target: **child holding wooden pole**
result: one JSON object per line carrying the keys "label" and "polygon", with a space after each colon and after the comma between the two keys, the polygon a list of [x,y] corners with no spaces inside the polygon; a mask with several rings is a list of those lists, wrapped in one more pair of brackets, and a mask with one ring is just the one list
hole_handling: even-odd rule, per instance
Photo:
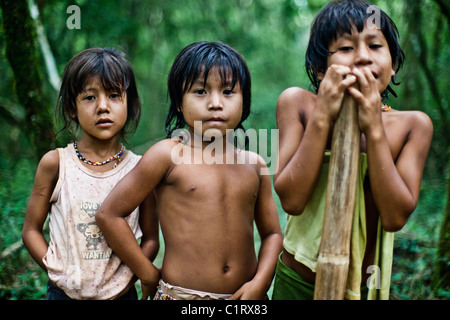
{"label": "child holding wooden pole", "polygon": [[[312,25],[310,39],[306,54],[306,69],[316,93],[297,88],[289,88],[280,95],[277,105],[277,126],[280,133],[279,170],[274,177],[275,189],[288,216],[283,251],[279,258],[274,286],[273,299],[312,299],[313,295],[319,249],[321,238],[329,235],[322,234],[332,130],[346,92],[353,97],[357,103],[358,123],[361,134],[356,199],[351,232],[350,263],[345,294],[345,299],[361,299],[361,291],[367,294],[369,299],[387,299],[389,295],[390,278],[393,250],[393,232],[400,230],[405,224],[417,205],[423,171],[432,137],[433,127],[428,115],[417,111],[398,111],[384,104],[389,93],[396,95],[389,83],[395,84],[394,76],[400,69],[404,60],[404,54],[398,42],[398,30],[387,14],[369,3],[357,0],[332,1],[319,13]],[[360,89],[352,87],[357,82]]]}

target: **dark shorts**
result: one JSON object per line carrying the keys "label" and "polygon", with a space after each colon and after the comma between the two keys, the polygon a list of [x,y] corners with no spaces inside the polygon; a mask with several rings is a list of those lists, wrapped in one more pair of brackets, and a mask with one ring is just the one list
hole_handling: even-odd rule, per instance
{"label": "dark shorts", "polygon": [[[310,283],[304,279],[297,273],[282,262],[280,254],[277,265],[275,275],[273,292],[272,299],[275,300],[314,300],[314,293],[315,285]],[[368,287],[365,285],[361,287],[361,300],[367,300],[368,291]]]}
{"label": "dark shorts", "polygon": [[314,284],[312,284],[303,279],[302,277],[283,263],[281,259],[281,254],[280,254],[277,265],[276,269],[273,292],[272,299],[275,300],[312,300],[314,297]]}
{"label": "dark shorts", "polygon": [[[50,281],[48,281],[47,286],[46,300],[75,300],[71,298],[63,291],[63,290],[58,287],[54,286]],[[129,291],[118,298],[115,300],[138,300],[137,292],[135,286],[132,286]]]}

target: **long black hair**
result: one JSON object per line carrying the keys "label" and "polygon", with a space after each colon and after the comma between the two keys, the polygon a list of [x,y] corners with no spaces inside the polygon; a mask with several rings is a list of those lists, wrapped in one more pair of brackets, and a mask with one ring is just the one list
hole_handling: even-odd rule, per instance
{"label": "long black hair", "polygon": [[[305,59],[305,68],[312,85],[317,94],[320,85],[320,81],[317,76],[320,73],[325,74],[327,67],[327,59],[330,53],[329,46],[339,36],[352,33],[352,28],[356,27],[358,32],[362,32],[366,24],[367,19],[374,13],[371,9],[372,4],[361,0],[341,0],[331,2],[322,9],[313,22],[310,32],[310,37]],[[392,59],[392,63],[397,73],[402,66],[405,58],[405,55],[399,44],[399,33],[395,24],[389,16],[380,9],[380,28],[387,41]],[[382,98],[386,98],[390,92],[396,97],[394,90],[389,85],[382,94]],[[399,85],[395,81],[392,76],[392,84]]]}
{"label": "long black hair", "polygon": [[86,85],[93,77],[98,76],[103,86],[106,90],[118,92],[123,96],[126,92],[127,104],[127,119],[124,127],[121,133],[121,138],[125,140],[125,135],[134,133],[139,123],[141,111],[141,104],[136,85],[134,73],[132,68],[124,53],[116,49],[110,48],[91,48],[83,51],[74,56],[68,63],[65,68],[63,73],[61,86],[56,106],[56,115],[62,119],[63,127],[59,132],[60,133],[71,128],[73,122],[77,127],[79,124],[78,119],[73,115],[76,115],[76,99],[79,93],[83,91]]}
{"label": "long black hair", "polygon": [[183,95],[190,89],[195,81],[202,76],[205,84],[210,70],[216,67],[219,72],[222,82],[225,83],[231,78],[231,87],[233,88],[238,82],[242,91],[243,101],[243,110],[241,119],[236,129],[241,129],[245,130],[242,124],[250,114],[251,94],[251,79],[249,70],[242,56],[234,49],[228,45],[221,42],[215,42],[200,41],[191,44],[184,48],[175,59],[169,74],[168,81],[168,92],[170,100],[170,105],[168,114],[166,119],[165,126],[167,137],[171,137],[172,132],[177,129],[181,129],[185,127],[186,123],[181,111]]}

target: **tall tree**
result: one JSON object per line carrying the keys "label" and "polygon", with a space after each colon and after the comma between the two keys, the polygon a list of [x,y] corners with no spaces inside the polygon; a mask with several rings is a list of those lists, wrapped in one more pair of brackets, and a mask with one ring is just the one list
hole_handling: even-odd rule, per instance
{"label": "tall tree", "polygon": [[53,123],[50,108],[50,100],[45,93],[43,89],[43,82],[40,67],[38,61],[38,55],[36,43],[36,32],[34,23],[30,15],[28,4],[26,0],[0,0],[0,4],[2,11],[3,30],[5,37],[6,51],[6,55],[14,74],[15,82],[15,91],[20,104],[25,108],[25,121],[23,129],[29,138],[32,146],[34,147],[35,154],[38,158],[51,148],[52,143],[54,140]]}
{"label": "tall tree", "polygon": [[[441,227],[438,245],[436,264],[436,266],[433,277],[433,285],[435,291],[439,296],[440,292],[450,294],[450,170],[447,175],[447,202]],[[450,168],[450,159],[447,167]],[[450,153],[450,147],[449,149],[449,155]]]}

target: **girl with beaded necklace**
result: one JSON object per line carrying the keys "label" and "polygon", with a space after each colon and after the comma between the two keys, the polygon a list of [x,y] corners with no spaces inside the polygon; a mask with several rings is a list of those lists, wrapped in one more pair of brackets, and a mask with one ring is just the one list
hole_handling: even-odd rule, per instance
{"label": "girl with beaded necklace", "polygon": [[[112,251],[95,221],[96,211],[113,187],[136,165],[140,157],[125,148],[121,142],[127,133],[134,133],[139,122],[141,106],[133,71],[124,54],[116,49],[91,48],[81,52],[71,59],[64,71],[56,110],[64,125],[61,131],[68,130],[74,125],[81,128],[81,138],[65,147],[50,151],[43,156],[38,167],[25,218],[22,235],[23,241],[31,256],[48,275],[47,300],[87,299],[119,299],[128,300],[137,299],[133,273]],[[159,249],[158,222],[152,196],[148,196],[138,207],[134,209],[126,219],[136,239],[141,238],[140,246],[147,258],[154,260]],[[48,214],[49,218],[50,242],[46,241],[43,235],[43,226]]]}

